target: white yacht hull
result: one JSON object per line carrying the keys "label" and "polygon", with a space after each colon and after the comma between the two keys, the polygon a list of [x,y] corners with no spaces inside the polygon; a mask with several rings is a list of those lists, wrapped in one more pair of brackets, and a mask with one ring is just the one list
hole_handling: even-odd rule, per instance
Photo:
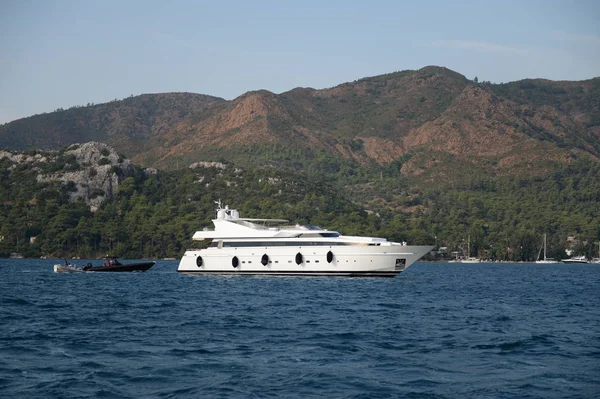
{"label": "white yacht hull", "polygon": [[567,264],[585,264],[590,263],[586,260],[572,259],[565,259],[560,262]]}
{"label": "white yacht hull", "polygon": [[433,248],[429,246],[414,246],[394,244],[390,245],[327,245],[240,247],[228,247],[224,248],[212,247],[200,250],[188,250],[182,258],[178,267],[178,272],[194,274],[257,275],[294,276],[348,276],[393,277],[405,270]]}

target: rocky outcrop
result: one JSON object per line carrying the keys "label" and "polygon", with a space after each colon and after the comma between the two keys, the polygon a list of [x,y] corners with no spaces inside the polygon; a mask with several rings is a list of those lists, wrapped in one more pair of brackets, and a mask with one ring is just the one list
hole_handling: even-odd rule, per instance
{"label": "rocky outcrop", "polygon": [[213,167],[222,170],[226,169],[226,165],[220,162],[212,162],[200,161],[194,163],[189,166],[190,169],[199,168],[208,168]]}
{"label": "rocky outcrop", "polygon": [[38,164],[45,163],[49,162],[48,156],[39,153],[34,155],[29,155],[21,153],[13,153],[6,151],[0,151],[0,160],[5,159],[9,161],[14,164],[8,169],[14,169],[17,165],[22,164]]}
{"label": "rocky outcrop", "polygon": [[90,142],[82,144],[75,144],[69,147],[61,154],[56,154],[54,161],[57,162],[59,158],[66,161],[65,167],[61,170],[47,174],[38,174],[37,178],[38,182],[46,182],[59,181],[69,186],[70,200],[75,201],[84,200],[94,212],[105,199],[113,197],[122,181],[133,174],[134,168],[131,161],[120,156],[115,149],[105,144],[97,142]]}

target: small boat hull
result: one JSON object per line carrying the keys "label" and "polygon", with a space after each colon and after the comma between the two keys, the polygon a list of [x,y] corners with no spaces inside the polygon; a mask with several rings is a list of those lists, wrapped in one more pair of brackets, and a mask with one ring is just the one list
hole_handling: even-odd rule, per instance
{"label": "small boat hull", "polygon": [[481,263],[481,260],[477,258],[469,258],[465,259],[459,260],[460,263]]}
{"label": "small boat hull", "polygon": [[562,263],[571,264],[585,264],[589,263],[586,257],[584,256],[576,256],[568,259],[564,259],[561,261]]}
{"label": "small boat hull", "polygon": [[152,261],[153,262],[147,262],[127,264],[120,264],[104,266],[86,266],[82,269],[87,272],[144,272],[150,269],[156,263]]}
{"label": "small boat hull", "polygon": [[83,272],[83,270],[72,266],[69,266],[56,264],[55,266],[54,264],[54,272],[59,273],[74,273]]}
{"label": "small boat hull", "polygon": [[77,267],[73,265],[64,265],[58,264],[54,265],[54,272],[61,273],[93,272],[144,272],[150,269],[155,264],[154,260],[149,262],[143,262],[127,264],[121,264],[120,262],[116,264],[99,266],[92,266],[91,264],[81,267]]}

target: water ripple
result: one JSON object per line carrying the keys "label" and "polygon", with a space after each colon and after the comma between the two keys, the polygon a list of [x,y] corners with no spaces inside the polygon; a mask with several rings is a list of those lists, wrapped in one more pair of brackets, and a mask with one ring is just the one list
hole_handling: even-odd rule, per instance
{"label": "water ripple", "polygon": [[52,273],[52,261],[30,260],[0,260],[3,278],[0,282],[0,397],[174,398],[197,397],[292,398],[381,398],[398,397],[421,398],[494,397],[506,398],[597,397],[600,357],[599,304],[600,268],[557,265],[551,268],[528,265],[476,265],[418,264],[394,279],[192,277],[175,274],[176,262],[159,262],[149,273],[105,275],[90,273],[67,275]]}

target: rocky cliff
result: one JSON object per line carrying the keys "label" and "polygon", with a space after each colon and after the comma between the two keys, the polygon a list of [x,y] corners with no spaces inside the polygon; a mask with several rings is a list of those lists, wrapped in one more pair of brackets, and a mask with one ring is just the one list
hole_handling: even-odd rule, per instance
{"label": "rocky cliff", "polygon": [[37,181],[41,183],[60,182],[68,191],[71,201],[85,201],[93,211],[99,207],[103,201],[114,196],[123,180],[133,175],[134,167],[130,160],[118,154],[116,150],[110,146],[97,142],[89,142],[82,144],[74,144],[61,151],[38,153],[30,155],[22,153],[13,153],[6,151],[0,151],[0,160],[4,159],[12,163],[9,170],[21,167],[37,173]]}

